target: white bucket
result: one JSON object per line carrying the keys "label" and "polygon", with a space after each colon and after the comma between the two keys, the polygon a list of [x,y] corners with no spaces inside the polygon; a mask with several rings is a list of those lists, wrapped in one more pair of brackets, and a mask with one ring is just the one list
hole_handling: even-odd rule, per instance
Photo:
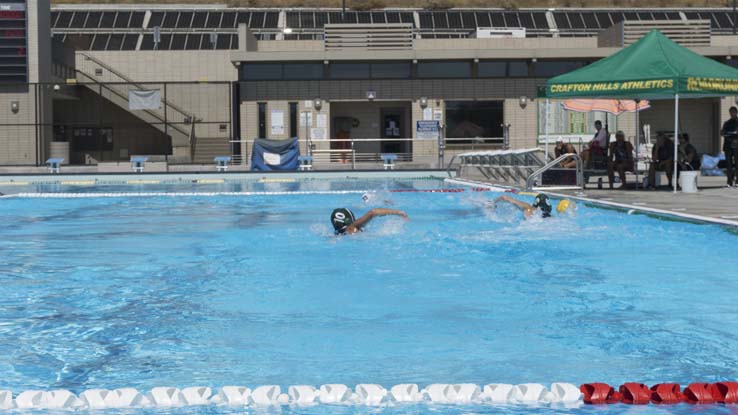
{"label": "white bucket", "polygon": [[683,192],[688,193],[694,193],[698,191],[697,181],[700,171],[682,171],[680,174],[681,187]]}

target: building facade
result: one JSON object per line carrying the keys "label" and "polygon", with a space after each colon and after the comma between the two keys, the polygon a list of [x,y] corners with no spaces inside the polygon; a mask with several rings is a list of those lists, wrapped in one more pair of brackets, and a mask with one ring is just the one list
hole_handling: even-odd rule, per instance
{"label": "building facade", "polygon": [[[429,11],[404,9],[363,12],[315,9],[247,9],[177,5],[136,7],[123,5],[51,6],[34,0],[22,4],[27,15],[28,79],[6,77],[0,95],[11,107],[0,119],[0,165],[41,164],[60,147],[71,164],[126,160],[133,155],[159,156],[176,163],[209,163],[215,155],[232,155],[235,160],[248,160],[252,139],[300,138],[302,152],[312,152],[325,163],[345,163],[352,148],[358,162],[377,162],[380,153],[396,153],[401,161],[418,167],[437,166],[441,148],[448,154],[472,149],[529,148],[545,145],[546,131],[552,142],[560,137],[579,145],[591,138],[595,119],[605,120],[612,132],[620,128],[633,141],[637,131],[635,115],[578,114],[563,110],[560,102],[550,102],[548,121],[545,117],[546,101],[536,97],[548,78],[579,68],[615,52],[627,44],[628,34],[646,27],[656,27],[703,55],[731,64],[738,55],[738,37],[733,36],[729,9],[645,10],[591,9],[469,10]],[[689,100],[681,103],[681,125],[701,152],[716,153],[720,147],[719,128],[734,98]],[[639,125],[649,125],[651,133],[673,130],[672,102],[658,101],[639,115]],[[17,32],[5,32],[4,44],[18,43]],[[141,94],[156,98],[141,107]]]}

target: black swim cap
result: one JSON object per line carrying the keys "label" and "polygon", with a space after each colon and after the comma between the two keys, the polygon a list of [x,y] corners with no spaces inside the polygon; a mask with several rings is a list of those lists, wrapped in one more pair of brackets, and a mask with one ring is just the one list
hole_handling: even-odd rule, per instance
{"label": "black swim cap", "polygon": [[538,194],[535,198],[534,202],[532,206],[542,211],[542,217],[546,218],[551,216],[552,206],[549,201],[548,197],[544,194]]}
{"label": "black swim cap", "polygon": [[334,228],[335,234],[341,234],[345,232],[348,226],[352,224],[355,220],[355,217],[351,210],[347,208],[337,208],[332,212],[331,217],[331,222]]}

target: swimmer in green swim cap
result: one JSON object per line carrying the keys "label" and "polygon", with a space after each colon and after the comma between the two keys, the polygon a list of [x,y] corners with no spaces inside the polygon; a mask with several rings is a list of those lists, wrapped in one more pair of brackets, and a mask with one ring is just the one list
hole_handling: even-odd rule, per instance
{"label": "swimmer in green swim cap", "polygon": [[548,198],[545,194],[537,194],[532,205],[508,196],[504,195],[496,199],[494,203],[505,202],[509,203],[520,209],[523,213],[526,219],[531,217],[538,211],[540,211],[543,218],[547,218],[551,216],[552,206]]}
{"label": "swimmer in green swim cap", "polygon": [[372,209],[364,215],[357,219],[355,217],[352,211],[347,208],[336,208],[331,215],[331,221],[336,235],[353,234],[362,231],[364,226],[366,226],[373,218],[378,216],[395,215],[408,219],[408,217],[406,213],[400,210],[377,208]]}

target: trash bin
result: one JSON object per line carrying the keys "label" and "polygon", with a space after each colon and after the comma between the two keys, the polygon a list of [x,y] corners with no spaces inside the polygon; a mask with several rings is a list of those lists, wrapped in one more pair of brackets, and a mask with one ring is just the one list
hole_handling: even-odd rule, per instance
{"label": "trash bin", "polygon": [[682,171],[680,174],[681,187],[683,192],[688,193],[694,193],[698,191],[697,180],[698,182],[698,177],[700,173],[699,171]]}

